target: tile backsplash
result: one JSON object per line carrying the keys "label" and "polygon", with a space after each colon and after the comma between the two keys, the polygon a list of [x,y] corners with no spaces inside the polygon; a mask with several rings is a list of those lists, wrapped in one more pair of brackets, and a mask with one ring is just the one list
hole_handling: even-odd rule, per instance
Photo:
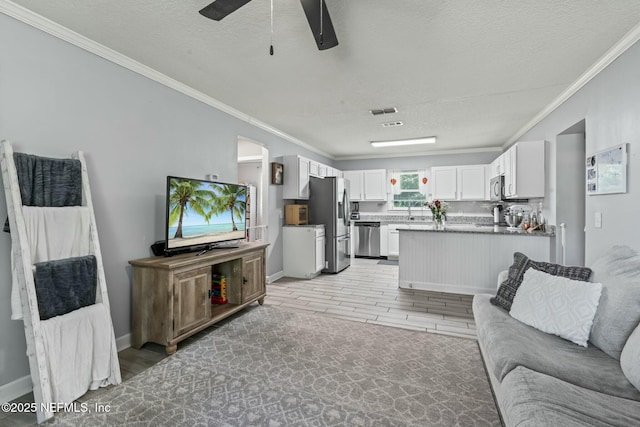
{"label": "tile backsplash", "polygon": [[[493,223],[493,208],[497,202],[485,201],[448,201],[449,208],[447,214],[447,221],[451,223],[460,222],[489,223]],[[374,202],[359,202],[359,210],[361,220],[401,221],[408,219],[408,210],[387,210],[387,204]],[[544,198],[532,199],[526,202],[500,202],[505,209],[514,204],[523,205],[529,205],[532,210],[537,210],[540,202],[544,202]],[[422,208],[412,208],[411,213],[413,217],[420,218],[431,219],[431,211],[426,207]]]}

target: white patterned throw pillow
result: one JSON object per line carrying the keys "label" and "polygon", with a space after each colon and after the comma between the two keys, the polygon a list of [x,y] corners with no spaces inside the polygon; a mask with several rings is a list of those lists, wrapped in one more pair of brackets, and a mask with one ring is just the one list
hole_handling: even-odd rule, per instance
{"label": "white patterned throw pillow", "polygon": [[517,290],[510,312],[512,317],[543,332],[556,335],[587,348],[587,342],[602,290],[602,284],[572,280],[564,277],[554,276],[531,268],[525,272],[521,286]]}

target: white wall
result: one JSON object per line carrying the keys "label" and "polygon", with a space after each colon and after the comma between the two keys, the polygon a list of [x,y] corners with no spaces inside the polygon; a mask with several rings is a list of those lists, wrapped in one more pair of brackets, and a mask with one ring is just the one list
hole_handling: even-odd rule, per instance
{"label": "white wall", "polygon": [[[556,194],[555,201],[556,207],[555,211],[557,224],[565,223],[565,229],[559,233],[567,233],[564,237],[565,247],[565,258],[562,264],[583,266],[585,262],[585,189],[586,185],[585,172],[585,134],[570,134],[558,135],[555,143],[556,153],[556,176],[561,175],[562,179],[556,180]],[[561,255],[562,245],[562,239],[557,239],[556,243],[557,253]]]}
{"label": "white wall", "polygon": [[[265,143],[272,159],[287,154],[300,154],[329,164],[329,160],[160,84],[0,13],[0,139],[12,140],[15,151],[53,157],[69,157],[72,152],[82,150],[86,155],[116,337],[125,337],[130,331],[131,295],[131,275],[128,260],[151,256],[149,245],[163,238],[166,175],[204,178],[206,174],[217,173],[222,181],[237,181],[237,135]],[[22,322],[10,320],[10,235],[0,232],[0,397],[4,386],[29,374]],[[270,244],[267,274],[274,274],[282,270],[281,222],[276,213],[270,213]],[[281,186],[268,186],[269,205],[273,212],[283,207]],[[3,195],[0,199],[0,218],[6,218],[6,203]]]}
{"label": "white wall", "polygon": [[245,162],[238,164],[238,180],[241,182],[252,185],[259,188],[260,186],[262,170],[262,166],[261,162]]}
{"label": "white wall", "polygon": [[[628,178],[626,194],[586,196],[586,225],[585,250],[586,266],[590,265],[595,259],[613,245],[627,245],[640,252],[640,227],[636,224],[640,214],[640,108],[640,44],[637,43],[632,47],[551,114],[523,136],[520,140],[535,140],[544,139],[550,142],[549,148],[555,152],[557,135],[584,119],[585,123],[586,151],[587,155],[621,143],[628,143]],[[561,170],[557,175],[547,167],[548,192],[555,192],[556,181],[563,179]],[[602,212],[602,229],[594,228],[594,212]],[[550,222],[555,225],[555,210],[551,210]],[[556,197],[549,197],[548,193],[544,200],[552,200]]]}

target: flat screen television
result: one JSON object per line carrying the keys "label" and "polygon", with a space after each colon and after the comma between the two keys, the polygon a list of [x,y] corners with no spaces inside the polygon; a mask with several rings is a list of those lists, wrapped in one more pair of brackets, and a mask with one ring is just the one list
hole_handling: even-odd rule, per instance
{"label": "flat screen television", "polygon": [[205,251],[221,245],[221,243],[245,239],[247,196],[247,187],[243,185],[171,176],[167,176],[166,189],[166,220],[165,255],[171,255],[180,252],[201,250]]}

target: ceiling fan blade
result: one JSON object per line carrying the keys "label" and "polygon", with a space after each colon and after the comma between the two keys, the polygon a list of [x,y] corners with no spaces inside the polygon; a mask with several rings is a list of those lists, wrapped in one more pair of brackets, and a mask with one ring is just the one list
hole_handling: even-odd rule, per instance
{"label": "ceiling fan blade", "polygon": [[217,0],[205,7],[199,11],[200,14],[208,18],[218,21],[222,20],[225,17],[251,1],[252,0]]}
{"label": "ceiling fan blade", "polygon": [[[324,0],[300,0],[319,50],[329,49],[338,45],[338,41]],[[322,5],[322,20],[321,22],[320,5]]]}

